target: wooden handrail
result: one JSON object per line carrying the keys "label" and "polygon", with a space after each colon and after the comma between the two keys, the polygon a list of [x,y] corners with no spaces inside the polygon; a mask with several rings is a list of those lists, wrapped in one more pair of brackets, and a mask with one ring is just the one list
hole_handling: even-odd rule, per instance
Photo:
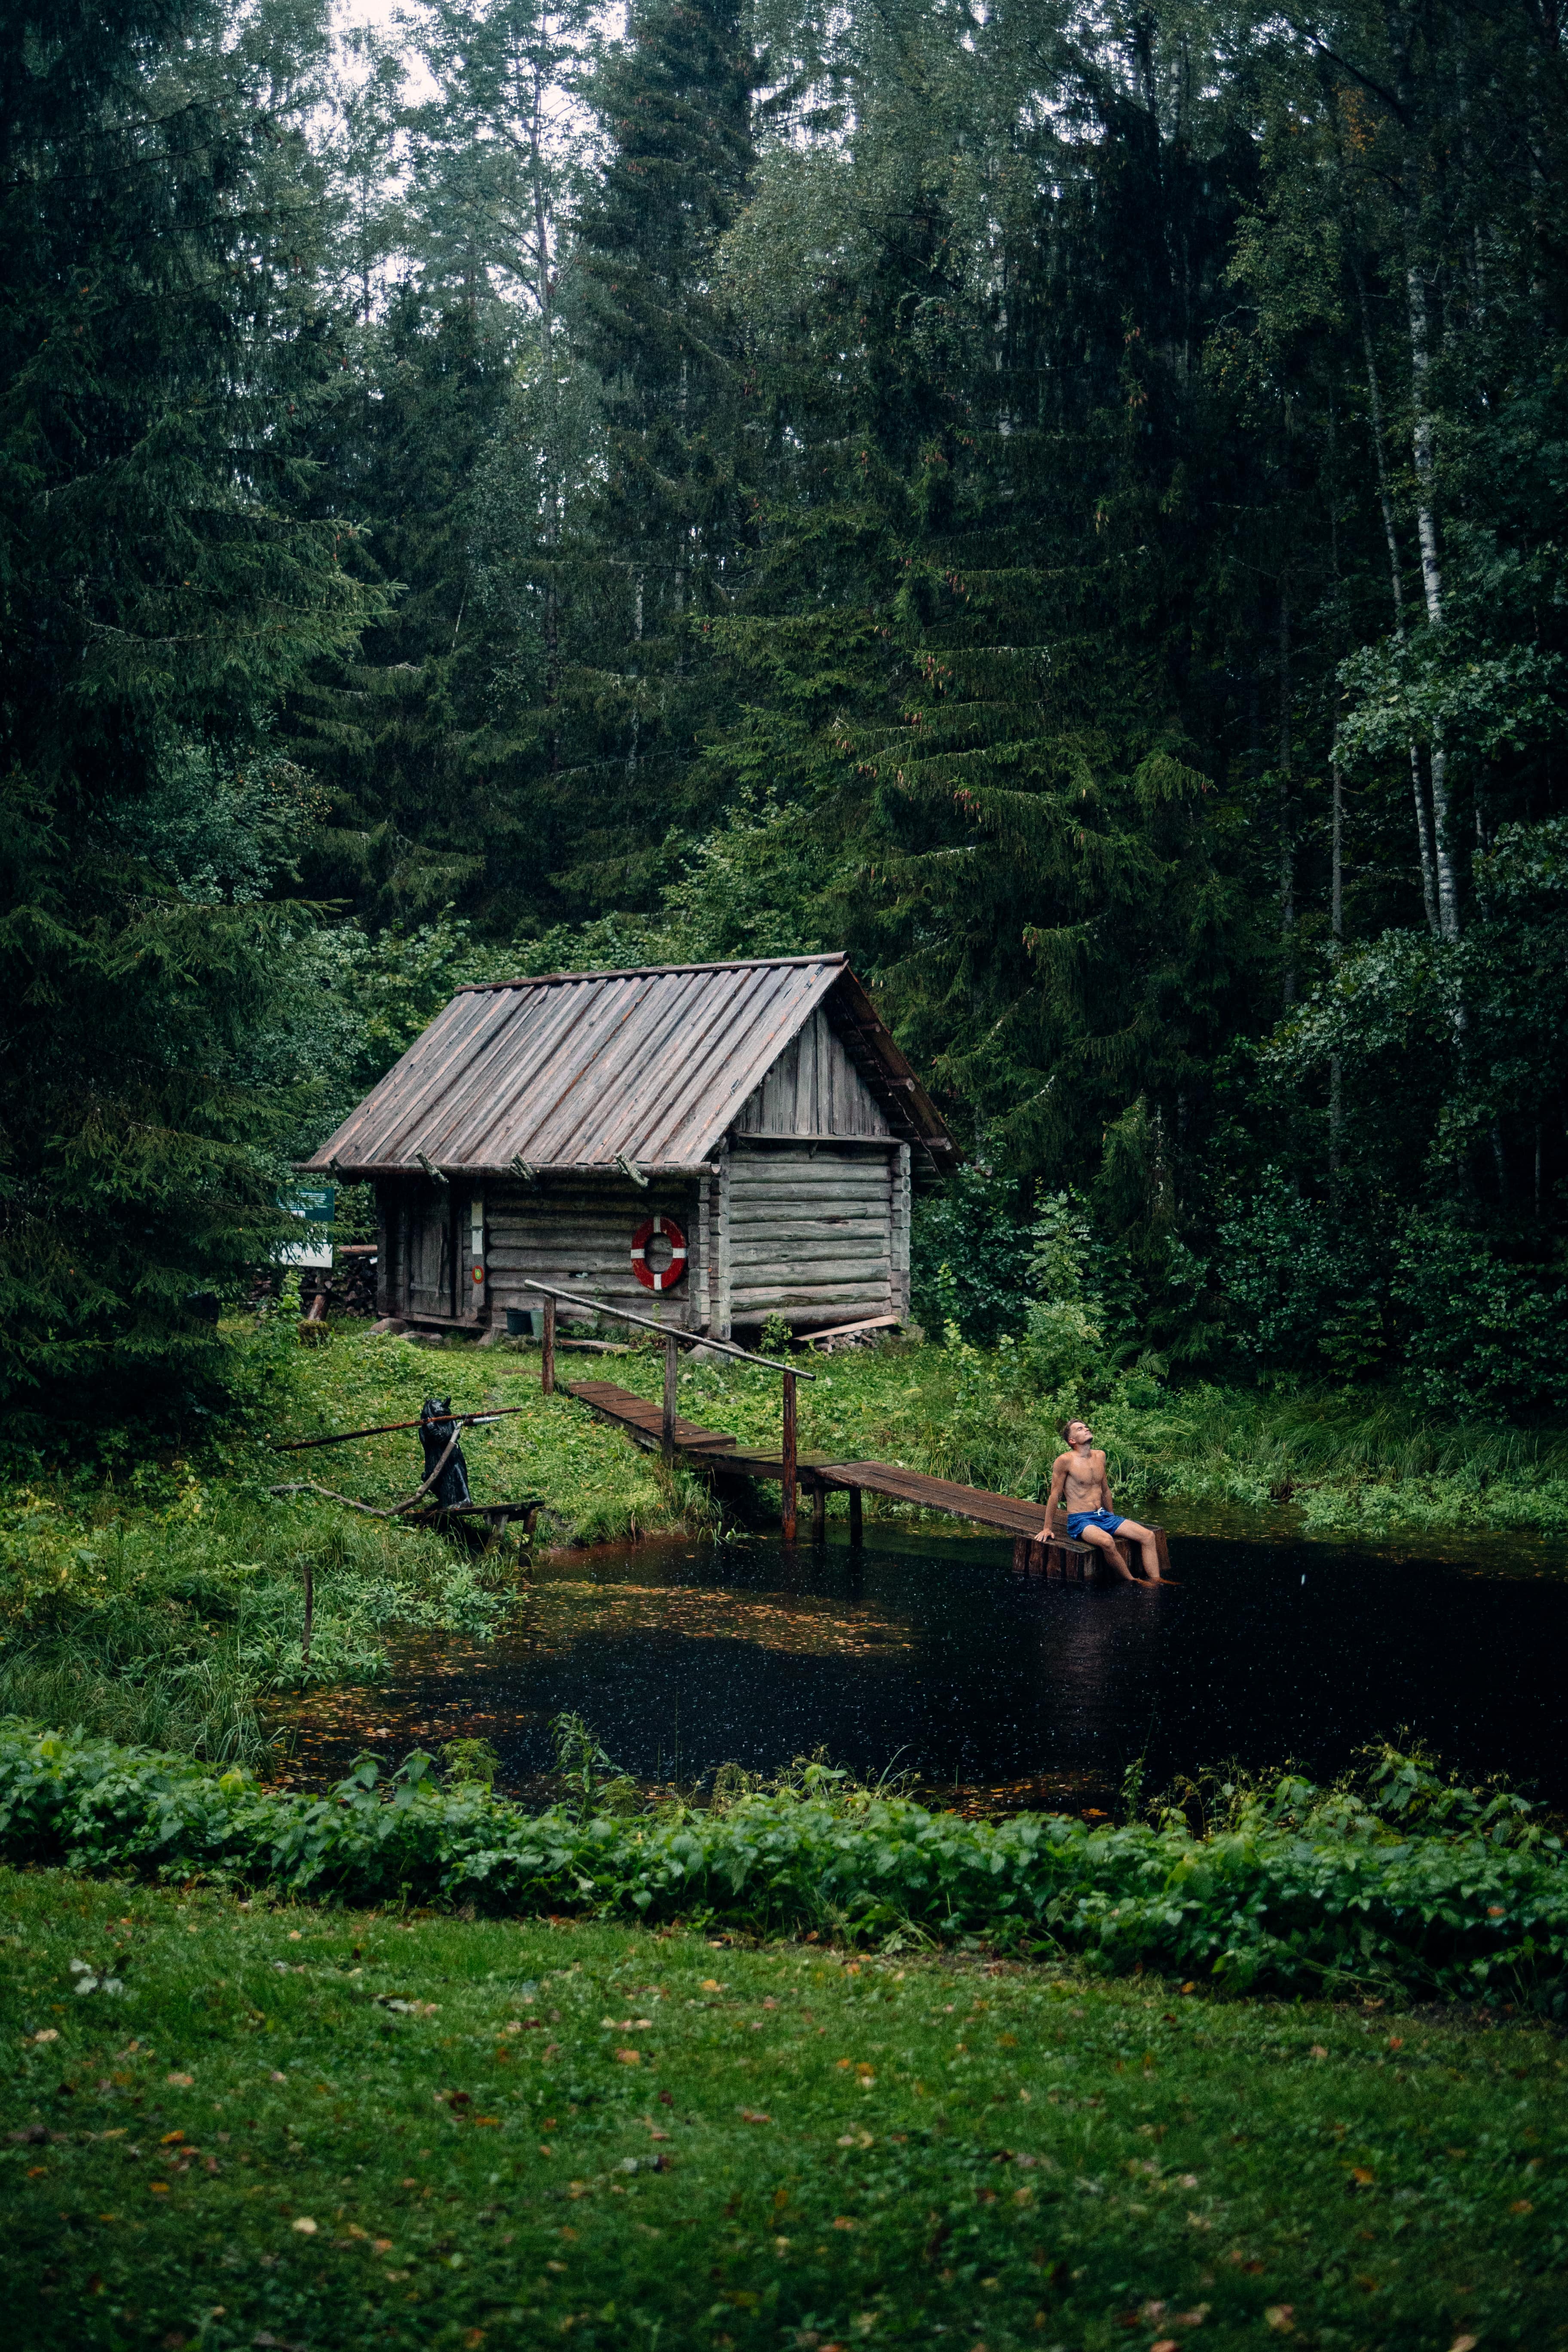
{"label": "wooden handrail", "polygon": [[666,1339],[694,1347],[708,1347],[794,1379],[815,1380],[816,1374],[755,1355],[733,1343],[666,1324],[604,1301],[586,1298],[524,1276],[522,1286],[554,1299],[652,1330]]}

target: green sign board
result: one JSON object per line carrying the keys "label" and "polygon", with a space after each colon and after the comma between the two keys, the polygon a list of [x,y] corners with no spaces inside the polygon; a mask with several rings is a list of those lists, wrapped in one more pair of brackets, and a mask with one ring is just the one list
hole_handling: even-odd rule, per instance
{"label": "green sign board", "polygon": [[311,1223],[330,1224],[334,1222],[335,1205],[335,1188],[330,1186],[296,1188],[279,1201],[280,1207]]}

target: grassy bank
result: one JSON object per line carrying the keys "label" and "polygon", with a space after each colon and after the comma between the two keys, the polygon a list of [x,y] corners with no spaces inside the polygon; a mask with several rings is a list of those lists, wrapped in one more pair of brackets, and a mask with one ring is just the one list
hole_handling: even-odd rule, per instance
{"label": "grassy bank", "polygon": [[[418,1450],[407,1432],[300,1457],[277,1454],[268,1440],[411,1418],[432,1390],[465,1407],[519,1405],[524,1410],[465,1441],[480,1496],[546,1495],[542,1539],[587,1544],[711,1525],[716,1505],[699,1478],[643,1454],[563,1394],[540,1395],[536,1350],[426,1349],[351,1323],[307,1349],[283,1315],[232,1328],[235,1410],[202,1441],[114,1470],[41,1471],[0,1491],[0,1707],[223,1760],[255,1761],[264,1751],[259,1709],[268,1696],[309,1682],[373,1681],[384,1668],[386,1639],[399,1629],[444,1628],[481,1638],[505,1617],[521,1568],[515,1553],[473,1557],[428,1534],[362,1517],[310,1494],[276,1500],[271,1485],[301,1477],[384,1505],[418,1483]],[[1491,1528],[1554,1542],[1568,1539],[1568,1438],[1484,1427],[1437,1427],[1398,1401],[1199,1389],[1170,1392],[1131,1380],[1095,1411],[1123,1504],[1193,1525],[1215,1506],[1274,1507],[1307,1532],[1414,1536]],[[812,1361],[818,1378],[801,1386],[801,1444],[846,1455],[887,1458],[1006,1491],[1044,1496],[1060,1402],[1030,1393],[1010,1355],[901,1343]],[[742,1365],[687,1362],[680,1381],[682,1411],[754,1443],[777,1443],[777,1378]],[[658,1352],[639,1349],[607,1362],[621,1382],[652,1398],[662,1379]],[[301,1659],[305,1564],[315,1576],[315,1625],[310,1662]],[[563,1370],[605,1369],[604,1359],[563,1356]],[[900,1512],[871,1497],[871,1518]]]}
{"label": "grassy bank", "polygon": [[1221,2002],[1146,1977],[1092,1984],[1068,1969],[956,1957],[861,1960],[805,1945],[724,1948],[689,1932],[246,1906],[226,1895],[100,1885],[44,1871],[4,1875],[4,2168],[9,2341],[33,2347],[252,2347],[712,2346],[717,2352],[861,2345],[1184,2347],[1549,2345],[1563,2342],[1563,2044],[1544,2029],[1468,2024],[1377,2006]]}

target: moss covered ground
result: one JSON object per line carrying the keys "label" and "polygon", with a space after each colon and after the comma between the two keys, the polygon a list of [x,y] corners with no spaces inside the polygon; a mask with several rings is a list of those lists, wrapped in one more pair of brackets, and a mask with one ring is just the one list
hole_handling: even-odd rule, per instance
{"label": "moss covered ground", "polygon": [[0,1876],[8,2340],[17,2347],[500,2347],[507,2345],[783,2347],[1547,2347],[1566,2342],[1563,2043],[1547,2029],[1384,2007],[1226,2002],[1146,1978],[1110,1982],[968,1955],[867,1959],[797,1944],[749,1947],[569,1921],[495,1922],[247,1906],[223,1895],[90,1883],[47,1871]]}

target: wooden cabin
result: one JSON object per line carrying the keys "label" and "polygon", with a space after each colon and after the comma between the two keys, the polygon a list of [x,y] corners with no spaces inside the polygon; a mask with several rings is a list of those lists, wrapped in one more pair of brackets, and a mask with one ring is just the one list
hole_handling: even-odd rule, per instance
{"label": "wooden cabin", "polygon": [[541,1307],[525,1276],[723,1338],[778,1315],[802,1331],[909,1311],[910,1193],[955,1164],[953,1139],[842,954],[564,974],[465,987],[311,1159],[307,1172],[374,1183],[378,1207],[378,1308],[384,1315],[455,1329],[505,1326],[507,1310]]}

